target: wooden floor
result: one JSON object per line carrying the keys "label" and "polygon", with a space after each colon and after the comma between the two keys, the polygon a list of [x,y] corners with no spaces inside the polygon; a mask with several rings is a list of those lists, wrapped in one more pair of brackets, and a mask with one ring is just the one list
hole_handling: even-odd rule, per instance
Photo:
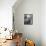
{"label": "wooden floor", "polygon": [[15,43],[15,39],[11,40],[6,40],[6,42],[2,43],[0,46],[16,46]]}

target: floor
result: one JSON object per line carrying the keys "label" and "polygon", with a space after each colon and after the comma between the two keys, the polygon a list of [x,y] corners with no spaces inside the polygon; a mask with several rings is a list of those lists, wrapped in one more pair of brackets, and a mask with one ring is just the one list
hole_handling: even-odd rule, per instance
{"label": "floor", "polygon": [[[6,40],[6,39],[3,39],[2,38],[0,39],[0,46],[16,46],[17,45],[17,46],[20,45],[23,46],[23,44],[22,44],[21,40],[22,41],[22,37],[20,37],[21,35],[20,35],[20,32],[19,35],[16,34],[14,37],[12,37],[13,39],[12,40]],[[19,44],[18,43],[19,42]],[[19,35],[20,35],[20,36]],[[4,42],[5,41],[5,42]],[[3,43],[2,42],[3,42]],[[17,42],[17,43],[16,43]]]}
{"label": "floor", "polygon": [[15,41],[15,39],[11,40],[5,40],[7,41],[1,44],[3,45],[0,45],[1,46],[16,46]]}

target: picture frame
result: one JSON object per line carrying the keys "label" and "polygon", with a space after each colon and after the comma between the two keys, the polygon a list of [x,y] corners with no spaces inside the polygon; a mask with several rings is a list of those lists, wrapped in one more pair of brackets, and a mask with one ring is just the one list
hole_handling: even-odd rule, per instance
{"label": "picture frame", "polygon": [[33,23],[33,14],[24,14],[24,25],[32,25]]}

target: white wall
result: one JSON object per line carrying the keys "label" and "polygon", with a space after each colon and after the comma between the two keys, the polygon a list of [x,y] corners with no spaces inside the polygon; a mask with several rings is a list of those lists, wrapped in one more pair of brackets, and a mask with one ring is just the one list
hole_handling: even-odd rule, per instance
{"label": "white wall", "polygon": [[[17,32],[22,32],[23,33],[25,38],[28,37],[26,38],[31,39],[35,41],[36,45],[37,46],[42,46],[40,45],[41,43],[41,35],[40,24],[39,19],[40,21],[39,17],[41,14],[41,1],[39,0],[23,0],[23,2],[16,8],[14,13],[15,17],[15,28],[19,31]],[[24,14],[33,14],[33,25],[24,25]]]}
{"label": "white wall", "polygon": [[12,7],[16,1],[17,0],[0,0],[0,27],[6,27],[10,29],[12,28]]}
{"label": "white wall", "polygon": [[40,20],[41,30],[41,36],[42,40],[41,38],[42,42],[42,46],[46,46],[46,0],[42,0],[41,3],[41,14],[40,18],[41,16]]}

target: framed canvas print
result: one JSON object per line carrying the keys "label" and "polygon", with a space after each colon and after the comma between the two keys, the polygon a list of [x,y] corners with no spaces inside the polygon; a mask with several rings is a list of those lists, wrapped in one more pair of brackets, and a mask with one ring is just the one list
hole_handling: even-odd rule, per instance
{"label": "framed canvas print", "polygon": [[24,14],[24,25],[32,25],[33,23],[33,14]]}

